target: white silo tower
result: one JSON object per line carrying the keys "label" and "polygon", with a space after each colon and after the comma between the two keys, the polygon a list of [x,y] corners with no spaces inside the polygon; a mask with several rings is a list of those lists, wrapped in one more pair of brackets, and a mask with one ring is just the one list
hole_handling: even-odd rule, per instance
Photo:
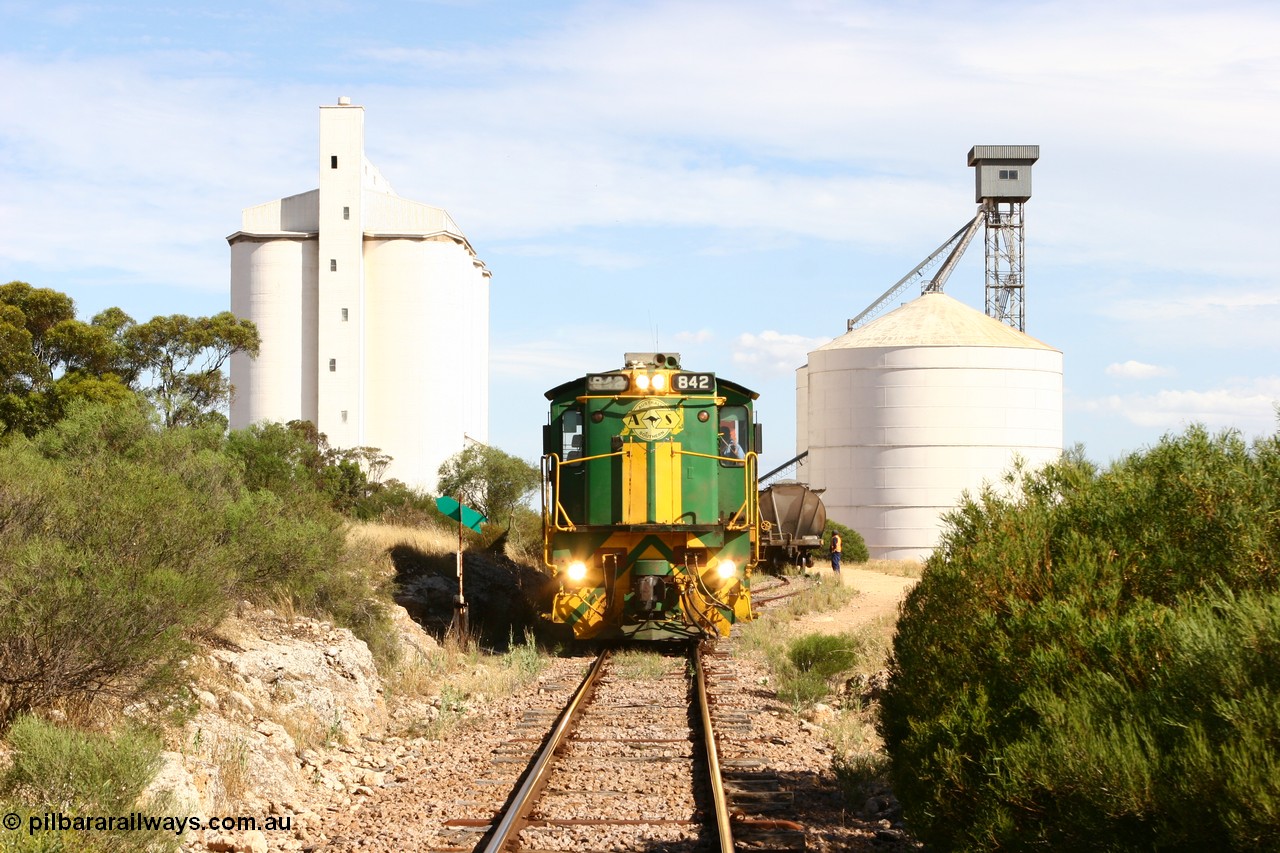
{"label": "white silo tower", "polygon": [[985,481],[997,482],[1018,456],[1034,467],[1059,457],[1062,450],[1062,352],[967,306],[941,292],[930,292],[810,353],[808,364],[798,370],[798,420],[807,439],[809,485],[822,489],[829,517],[861,533],[873,559],[925,558],[938,543],[941,515],[955,507],[963,490],[977,491]]}
{"label": "white silo tower", "polygon": [[345,98],[320,108],[319,188],[243,210],[242,229],[227,238],[231,247],[231,304],[233,313],[256,323],[263,339],[259,357],[232,356],[231,380],[235,390],[230,416],[232,429],[266,421],[311,420],[336,448],[376,447],[393,458],[387,474],[419,488],[434,489],[440,462],[463,448],[467,437],[484,442],[488,433],[489,273],[451,217],[442,209],[400,198],[364,153],[364,109]]}

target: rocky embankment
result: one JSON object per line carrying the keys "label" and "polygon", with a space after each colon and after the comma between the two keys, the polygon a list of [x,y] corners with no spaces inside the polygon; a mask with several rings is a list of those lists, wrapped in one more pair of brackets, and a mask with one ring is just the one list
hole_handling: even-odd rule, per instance
{"label": "rocky embankment", "polygon": [[[172,791],[172,813],[203,818],[251,817],[259,828],[238,830],[204,829],[188,835],[186,851],[283,851],[316,849],[326,842],[325,827],[336,813],[349,810],[395,775],[398,758],[427,744],[424,738],[393,737],[388,733],[420,727],[440,715],[439,701],[402,697],[390,703],[367,646],[349,631],[308,617],[289,617],[243,604],[220,628],[210,647],[189,662],[196,710],[180,731],[180,743],[164,755],[165,762],[150,789]],[[436,646],[435,640],[398,608],[397,624],[406,655],[428,655]]]}

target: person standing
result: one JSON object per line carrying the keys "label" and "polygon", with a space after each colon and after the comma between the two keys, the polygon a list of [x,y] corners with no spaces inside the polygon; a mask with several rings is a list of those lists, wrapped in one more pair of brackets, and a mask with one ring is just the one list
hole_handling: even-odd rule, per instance
{"label": "person standing", "polygon": [[839,574],[841,569],[842,545],[842,538],[838,532],[833,532],[830,541],[830,552],[832,568],[834,573]]}

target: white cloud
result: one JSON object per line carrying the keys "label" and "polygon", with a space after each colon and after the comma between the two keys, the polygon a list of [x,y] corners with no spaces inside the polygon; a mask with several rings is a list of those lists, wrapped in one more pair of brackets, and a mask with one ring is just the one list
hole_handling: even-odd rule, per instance
{"label": "white cloud", "polygon": [[621,270],[638,268],[646,264],[646,259],[636,254],[582,245],[569,241],[552,243],[522,244],[493,243],[486,247],[486,254],[490,254],[489,249],[495,254],[499,253],[511,256],[541,258],[560,258],[580,266],[594,269]]}
{"label": "white cloud", "polygon": [[[491,24],[502,5],[415,3],[383,19],[339,2],[258,7],[233,0],[218,8],[144,20],[121,9],[70,17],[54,42],[14,38],[0,50],[0,78],[10,84],[1,135],[0,264],[39,285],[85,289],[98,280],[137,282],[166,300],[165,287],[225,294],[230,256],[223,237],[238,229],[240,209],[316,185],[316,106],[346,94],[365,106],[368,154],[405,197],[447,208],[495,273],[493,374],[516,393],[617,364],[623,341],[653,340],[658,324],[693,336],[677,338],[688,363],[728,372],[732,352],[745,382],[778,386],[820,339],[769,331],[734,337],[730,330],[775,326],[810,333],[853,314],[973,213],[972,178],[963,156],[975,142],[1041,143],[1028,219],[1028,269],[1066,283],[1118,333],[1107,338],[1079,323],[1052,338],[1069,359],[1086,349],[1119,380],[1156,377],[1122,360],[1138,351],[1180,377],[1243,375],[1269,367],[1280,344],[1280,286],[1274,269],[1274,194],[1262,190],[1279,182],[1280,9],[1262,3],[1172,4],[1033,3],[1005,16],[978,4],[847,3],[834,0],[642,0],[632,3],[559,4]],[[1195,416],[1272,418],[1244,385],[1221,391],[1179,391],[1098,399],[1098,410],[1165,427]],[[602,316],[598,302],[575,301],[554,289],[631,282],[666,260],[652,289],[693,298],[608,337],[582,328]],[[722,259],[745,298],[714,313],[698,304]],[[838,304],[829,295],[846,283],[849,305],[826,318],[793,320],[797,304]],[[28,17],[83,7],[18,3]],[[553,264],[591,268],[594,277],[554,276]],[[1020,44],[1015,70],[990,44]],[[531,328],[547,340],[521,344]],[[557,317],[532,316],[554,303]],[[964,263],[982,260],[975,244]]]}
{"label": "white cloud", "polygon": [[735,364],[751,367],[765,374],[779,374],[792,372],[805,363],[809,352],[827,342],[827,338],[782,333],[772,330],[765,330],[758,334],[744,333],[739,335],[735,342],[733,357]]}
{"label": "white cloud", "polygon": [[490,366],[495,377],[505,377],[523,380],[553,376],[569,378],[583,372],[582,358],[576,347],[563,342],[543,340],[495,344],[491,347]]}
{"label": "white cloud", "polygon": [[1101,312],[1104,316],[1123,321],[1132,340],[1142,343],[1177,342],[1188,348],[1237,349],[1243,347],[1268,350],[1280,349],[1280,336],[1275,333],[1280,324],[1280,282],[1265,286],[1252,283],[1160,287],[1159,293],[1124,297],[1103,302]]}
{"label": "white cloud", "polygon": [[1104,368],[1107,375],[1130,379],[1143,379],[1171,375],[1175,372],[1169,368],[1148,364],[1134,360],[1130,360],[1122,363],[1113,363]]}
{"label": "white cloud", "polygon": [[1168,389],[1149,395],[1112,395],[1084,402],[1079,408],[1090,412],[1115,414],[1136,425],[1165,431],[1181,429],[1193,423],[1199,423],[1213,429],[1236,429],[1247,436],[1273,433],[1277,428],[1276,407],[1280,400],[1280,377],[1262,377],[1236,386],[1203,390]]}

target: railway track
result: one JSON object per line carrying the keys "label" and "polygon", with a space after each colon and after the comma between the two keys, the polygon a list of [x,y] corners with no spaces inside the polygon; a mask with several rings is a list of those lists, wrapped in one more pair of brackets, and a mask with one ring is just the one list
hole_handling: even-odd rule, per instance
{"label": "railway track", "polygon": [[[460,819],[446,823],[484,836],[472,849],[486,853],[562,851],[646,850],[679,853],[686,851],[803,851],[805,837],[800,826],[764,813],[789,802],[789,792],[779,791],[762,762],[742,757],[739,750],[722,766],[717,731],[727,728],[741,736],[745,722],[733,709],[717,709],[714,655],[692,646],[666,652],[602,652],[565,706],[502,809],[491,821]],[[720,677],[719,688],[731,691],[739,686]]]}

